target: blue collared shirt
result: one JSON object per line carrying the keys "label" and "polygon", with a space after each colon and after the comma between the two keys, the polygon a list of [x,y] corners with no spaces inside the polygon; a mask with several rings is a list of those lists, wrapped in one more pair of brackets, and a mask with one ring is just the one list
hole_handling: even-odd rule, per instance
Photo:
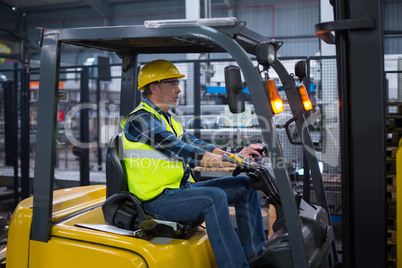
{"label": "blue collared shirt", "polygon": [[[199,165],[202,158],[206,151],[211,152],[216,148],[213,144],[208,143],[195,137],[184,130],[183,135],[179,138],[163,126],[161,121],[154,115],[142,109],[141,109],[134,113],[134,114],[124,126],[125,135],[128,140],[135,142],[139,142],[147,144],[153,147],[169,157],[182,161],[187,164],[192,168]],[[166,113],[163,111],[148,99],[144,98],[143,102],[149,105],[169,122],[171,116],[170,112]]]}

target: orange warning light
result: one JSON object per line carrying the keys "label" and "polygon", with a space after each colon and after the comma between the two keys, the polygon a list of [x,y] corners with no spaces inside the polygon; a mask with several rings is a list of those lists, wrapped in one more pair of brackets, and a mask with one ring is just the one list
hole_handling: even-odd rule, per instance
{"label": "orange warning light", "polygon": [[302,100],[303,106],[305,110],[306,111],[311,110],[313,107],[312,103],[309,97],[306,89],[304,85],[299,85],[301,86],[298,86],[299,93]]}
{"label": "orange warning light", "polygon": [[276,114],[282,112],[285,110],[284,104],[282,99],[280,98],[278,90],[275,83],[273,79],[269,79],[269,80],[264,81],[269,94],[272,109],[275,115]]}

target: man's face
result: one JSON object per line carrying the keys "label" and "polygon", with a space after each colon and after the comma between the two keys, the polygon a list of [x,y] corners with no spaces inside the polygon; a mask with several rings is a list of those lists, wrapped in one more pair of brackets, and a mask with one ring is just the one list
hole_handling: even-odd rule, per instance
{"label": "man's face", "polygon": [[155,84],[157,89],[157,93],[159,104],[165,107],[171,108],[177,106],[178,102],[179,94],[181,91],[179,87],[179,80],[175,78],[171,78],[173,79],[167,79]]}

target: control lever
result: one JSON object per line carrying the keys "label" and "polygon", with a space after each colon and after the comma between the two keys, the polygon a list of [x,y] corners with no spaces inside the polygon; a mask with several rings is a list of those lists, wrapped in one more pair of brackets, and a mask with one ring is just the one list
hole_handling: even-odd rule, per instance
{"label": "control lever", "polygon": [[233,154],[229,155],[231,156],[226,155],[222,155],[222,162],[229,162],[231,163],[240,165],[245,166],[250,169],[251,169],[251,171],[258,169],[258,164],[257,164],[253,162],[248,159],[242,157],[241,155],[237,156]]}
{"label": "control lever", "polygon": [[225,154],[223,155],[222,156],[222,162],[229,162],[235,164],[241,164],[243,161],[243,159],[234,155],[235,154],[232,154],[229,156]]}
{"label": "control lever", "polygon": [[238,157],[233,154],[229,156],[225,155],[222,156],[222,161],[234,163],[238,165],[234,171],[232,176],[237,176],[242,172],[246,172],[249,177],[248,183],[252,188],[262,190],[267,196],[271,198],[273,204],[277,205],[281,205],[280,195],[274,179],[270,173],[267,167],[249,160]]}
{"label": "control lever", "polygon": [[266,143],[264,142],[263,142],[259,145],[264,148],[261,149],[256,151],[258,151],[262,156],[263,153],[267,153]]}
{"label": "control lever", "polygon": [[225,162],[229,162],[234,164],[238,164],[232,175],[235,176],[239,175],[242,172],[253,172],[257,170],[259,165],[247,159],[246,159],[239,155],[240,156],[237,156],[233,154],[229,155],[231,156],[226,155],[222,155],[222,161]]}
{"label": "control lever", "polygon": [[255,150],[261,155],[257,156],[259,155],[254,155],[252,156],[255,161],[256,162],[260,164],[262,163],[262,155],[267,153],[266,143],[264,142],[263,142],[259,145],[264,148],[260,149],[261,150]]}
{"label": "control lever", "polygon": [[[247,171],[249,170],[245,170],[245,166],[242,164],[245,163],[246,159],[242,158],[241,156],[239,157],[233,154],[229,155],[231,156],[226,155],[222,155],[222,162],[229,162],[238,165],[233,172],[232,175],[235,177],[241,173],[242,172]],[[249,171],[253,171],[255,170],[251,170]]]}

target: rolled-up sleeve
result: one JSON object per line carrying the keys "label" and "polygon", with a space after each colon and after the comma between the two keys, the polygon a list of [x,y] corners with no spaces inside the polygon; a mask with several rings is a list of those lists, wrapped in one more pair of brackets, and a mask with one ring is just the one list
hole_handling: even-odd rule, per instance
{"label": "rolled-up sleeve", "polygon": [[184,162],[188,164],[192,168],[199,165],[202,158],[206,151],[211,151],[214,149],[207,143],[199,139],[189,137],[190,134],[183,135],[182,140],[178,138],[171,132],[166,129],[162,124],[160,120],[153,115],[145,111],[139,110],[133,117],[124,127],[125,134],[127,139],[134,142],[139,142],[150,145],[167,156]]}

